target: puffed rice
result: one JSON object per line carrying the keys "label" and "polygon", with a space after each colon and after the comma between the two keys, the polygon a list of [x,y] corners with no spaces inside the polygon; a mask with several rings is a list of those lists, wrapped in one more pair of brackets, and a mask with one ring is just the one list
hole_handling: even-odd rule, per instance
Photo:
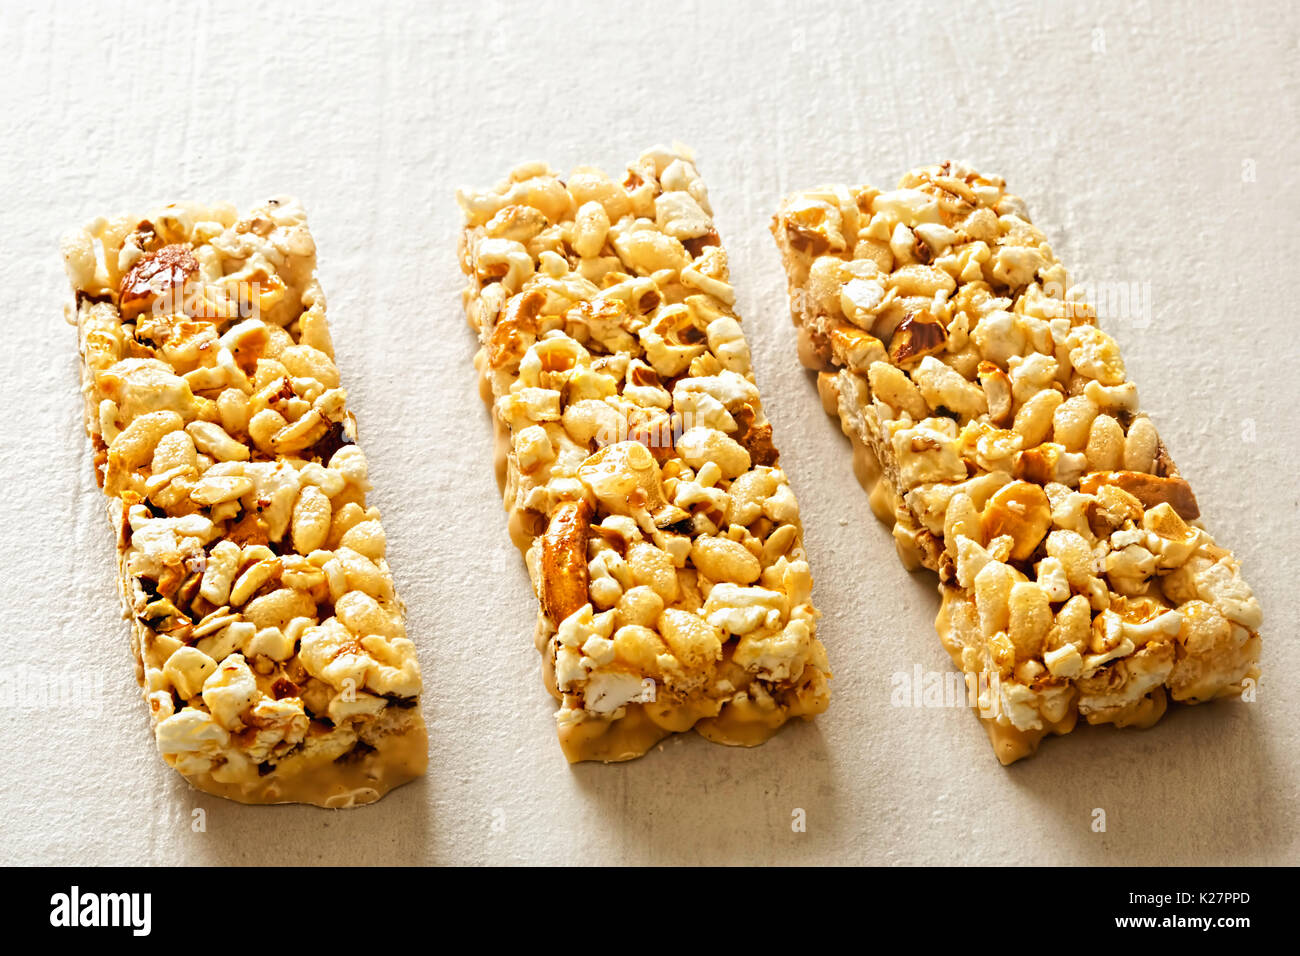
{"label": "puffed rice", "polygon": [[[562,703],[556,716],[562,749],[570,761],[634,759],[670,733],[693,729],[716,742],[759,744],[793,716],[810,718],[827,707],[829,668],[818,640],[797,504],[781,469],[759,398],[706,192],[689,151],[655,148],[634,161],[621,184],[590,167],[577,170],[565,182],[542,164],[519,167],[494,188],[457,194],[467,221],[461,244],[467,317],[481,344],[475,360],[493,416],[511,536],[524,553],[540,602],[536,638],[548,688]],[[528,224],[505,235],[502,224]]]}
{"label": "puffed rice", "polygon": [[315,269],[315,250],[302,208],[292,199],[274,199],[239,217],[232,208],[174,204],[145,216],[100,220],[65,237],[62,250],[76,298],[87,428],[119,547],[120,584],[137,666],[163,759],[201,790],[248,803],[301,802],[336,808],[366,804],[425,771],[427,743],[418,703],[421,681],[413,643],[404,634],[403,609],[393,593],[378,514],[365,508],[366,468],[339,380]]}
{"label": "puffed rice", "polygon": [[1168,699],[1191,703],[1237,694],[1258,676],[1260,610],[1233,557],[1200,526],[1196,501],[1139,403],[1115,341],[1095,325],[1094,311],[1070,292],[1064,269],[1003,181],[948,162],[909,173],[895,192],[831,186],[790,195],[771,226],[786,266],[801,360],[819,371],[819,394],[855,447],[856,465],[878,517],[890,524],[904,565],[938,571],[943,602],[937,628],[956,665],[971,678],[999,684],[981,714],[999,759],[1006,764],[1033,753],[1044,735],[1069,733],[1080,714],[1089,722],[1148,727],[1163,715]]}

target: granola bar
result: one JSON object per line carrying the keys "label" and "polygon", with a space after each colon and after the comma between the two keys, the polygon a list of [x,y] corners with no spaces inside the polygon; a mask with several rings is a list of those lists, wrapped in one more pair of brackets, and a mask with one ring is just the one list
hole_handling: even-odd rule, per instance
{"label": "granola bar", "polygon": [[163,759],[198,789],[245,803],[301,802],[336,808],[365,804],[424,772],[427,759],[419,667],[384,555],[386,541],[378,510],[366,505],[367,465],[339,378],[315,267],[315,247],[302,208],[291,199],[273,199],[240,216],[228,205],[171,204],[146,215],[97,220],[65,237],[62,250],[75,296],[87,431],[118,546],[119,584],[140,682]]}
{"label": "granola bar", "polygon": [[712,741],[743,745],[761,744],[791,717],[810,718],[827,707],[829,670],[816,627],[797,501],[778,463],[734,304],[735,296],[703,183],[687,150],[655,148],[639,157],[620,184],[594,168],[579,168],[565,181],[543,164],[523,164],[493,189],[459,191],[466,222],[461,247],[467,317],[481,344],[475,360],[496,433],[498,471],[513,540],[523,552],[540,603],[534,642],[543,656],[545,684],[562,703],[556,715],[561,746],[569,760],[631,760],[671,733],[693,729]]}
{"label": "granola bar", "polygon": [[942,606],[936,627],[955,664],[966,674],[997,755],[1004,764],[1033,753],[1044,735],[1069,733],[1080,715],[1090,723],[1146,727],[1162,717],[1169,698],[1190,704],[1239,693],[1258,674],[1260,607],[1240,575],[1237,560],[1201,527],[1196,499],[1140,405],[1115,341],[1100,329],[1018,197],[1006,193],[1003,180],[949,162],[909,173],[895,191],[831,186],[786,197],[771,226],[786,266],[801,360],[816,370],[823,404],[855,446],[855,469],[908,569],[923,566],[939,573]]}

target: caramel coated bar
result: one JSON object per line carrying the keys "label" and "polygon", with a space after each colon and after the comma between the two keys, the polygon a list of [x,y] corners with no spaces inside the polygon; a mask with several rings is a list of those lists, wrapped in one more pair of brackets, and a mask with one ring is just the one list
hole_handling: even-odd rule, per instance
{"label": "caramel coated bar", "polygon": [[315,279],[315,249],[302,208],[291,199],[271,200],[240,217],[232,207],[171,204],[147,215],[97,221],[64,237],[63,252],[76,300],[87,430],[94,448],[94,466],[117,535],[120,589],[142,686],[162,758],[201,790],[246,803],[301,802],[336,808],[365,804],[424,772],[428,748],[419,706],[420,672],[385,558],[385,537],[377,509],[366,506],[367,468],[335,363],[323,296]]}
{"label": "caramel coated bar", "polygon": [[1200,526],[1197,501],[1141,407],[1115,341],[1096,326],[1094,311],[1072,293],[1067,276],[1018,197],[1006,193],[1003,181],[950,163],[912,171],[893,191],[840,186],[795,193],[783,201],[772,228],[785,263],[802,361],[819,372],[819,392],[855,448],[857,471],[908,568],[923,566],[938,572],[943,603],[937,627],[954,662],[966,675],[999,758],[1005,764],[1033,753],[1044,735],[1069,733],[1080,715],[1090,723],[1148,727],[1163,715],[1169,698],[1189,704],[1238,693],[1257,673],[1261,612],[1233,557]]}
{"label": "caramel coated bar", "polygon": [[461,256],[468,282],[464,306],[481,343],[475,362],[496,429],[499,471],[513,539],[523,552],[540,603],[535,635],[548,687],[561,703],[556,716],[562,748],[570,761],[634,759],[670,733],[691,730],[719,743],[760,744],[792,717],[810,718],[827,707],[829,669],[818,639],[797,501],[778,462],[729,285],[726,255],[713,228],[709,200],[689,152],[656,147],[635,161],[621,183],[587,167],[563,180],[542,163],[520,166],[495,188],[458,194],[466,219]]}

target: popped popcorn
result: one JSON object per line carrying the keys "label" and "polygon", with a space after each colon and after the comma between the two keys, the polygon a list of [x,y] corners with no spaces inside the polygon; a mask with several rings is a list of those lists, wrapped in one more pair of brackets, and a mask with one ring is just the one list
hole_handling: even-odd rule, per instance
{"label": "popped popcorn", "polygon": [[1234,694],[1258,675],[1260,606],[1241,577],[1236,559],[1199,526],[1197,502],[1140,405],[1116,341],[1101,330],[1019,199],[1005,192],[1003,180],[947,163],[912,171],[892,193],[865,187],[825,187],[794,194],[783,202],[771,227],[786,264],[801,361],[819,371],[818,391],[828,412],[839,416],[876,515],[890,525],[903,564],[938,571],[943,602],[938,624],[942,641],[969,680],[998,678],[998,690],[983,695],[985,725],[1004,764],[1033,753],[1044,735],[1069,733],[1080,715],[1090,722],[1147,727],[1163,715],[1168,699],[1193,702]]}
{"label": "popped popcorn", "polygon": [[[369,476],[334,360],[323,297],[314,276],[315,250],[301,207],[292,199],[273,199],[240,216],[231,208],[176,203],[143,217],[100,220],[65,237],[62,247],[75,294],[89,435],[119,546],[124,606],[133,628],[133,649],[162,757],[199,789],[247,803],[303,802],[336,808],[366,804],[423,772],[427,761],[425,731],[418,705],[420,673],[384,556],[386,541],[377,511],[364,505]],[[532,258],[508,246],[500,254],[507,275],[532,271]]]}
{"label": "popped popcorn", "polygon": [[[458,193],[466,222],[461,245],[466,313],[481,343],[476,360],[505,459],[503,489],[512,536],[525,556],[539,600],[537,635],[549,688],[562,703],[556,717],[561,746],[569,760],[620,760],[639,756],[668,734],[694,729],[713,740],[751,745],[763,741],[790,717],[811,717],[827,707],[829,670],[815,628],[797,502],[780,467],[761,403],[707,194],[688,151],[655,148],[634,161],[622,183],[585,167],[563,181],[541,164],[518,169],[496,188]],[[535,224],[506,236],[495,233],[506,222]]]}

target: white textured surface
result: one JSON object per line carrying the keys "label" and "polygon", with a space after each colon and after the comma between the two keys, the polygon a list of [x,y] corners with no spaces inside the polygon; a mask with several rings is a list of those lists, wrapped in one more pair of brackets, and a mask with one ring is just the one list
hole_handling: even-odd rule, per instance
{"label": "white textured surface", "polygon": [[[93,683],[73,707],[5,700],[0,763],[0,861],[68,863],[551,862],[1228,863],[1297,861],[1297,679],[1295,548],[1300,537],[1293,236],[1300,215],[1298,22],[1286,0],[1240,12],[1215,2],[1177,11],[1129,0],[1058,5],[882,5],[874,12],[816,4],[498,5],[361,4],[290,16],[271,4],[158,2],[117,8],[6,2],[0,16],[3,347],[0,351],[0,635],[5,681],[75,672]],[[1218,540],[1236,549],[1267,613],[1260,702],[1180,709],[1150,732],[1083,729],[1008,770],[998,766],[974,717],[962,710],[891,708],[891,673],[948,666],[931,625],[937,606],[931,579],[907,576],[852,477],[847,446],[795,362],[782,275],[766,224],[783,190],[839,179],[890,185],[906,167],[953,156],[1006,176],[1077,279],[1151,283],[1152,324],[1107,322]],[[675,138],[693,145],[710,188],[779,447],[803,507],[825,642],[836,674],[830,712],[752,751],[719,748],[691,735],[629,765],[568,767],[560,756],[531,638],[534,604],[524,571],[508,542],[490,469],[490,425],[476,393],[455,257],[457,184],[490,182],[523,157],[619,168],[645,145]],[[181,197],[249,201],[276,192],[297,192],[311,213],[340,361],[369,455],[397,579],[421,653],[432,742],[429,777],[359,812],[244,808],[193,792],[158,760],[137,691],[112,579],[113,552],[79,419],[74,333],[60,319],[66,295],[56,243],[60,230],[90,217]],[[794,808],[807,811],[807,833],[791,832]],[[1092,832],[1093,808],[1106,810],[1107,833]],[[191,831],[193,809],[206,809],[206,833]]]}

